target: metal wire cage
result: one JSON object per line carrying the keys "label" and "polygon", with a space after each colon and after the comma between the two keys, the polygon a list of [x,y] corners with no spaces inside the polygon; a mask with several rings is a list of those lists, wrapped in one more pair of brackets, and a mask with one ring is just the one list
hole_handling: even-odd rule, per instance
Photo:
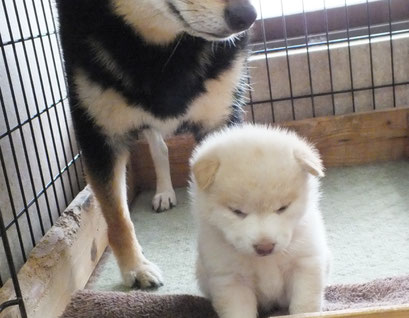
{"label": "metal wire cage", "polygon": [[341,114],[395,107],[408,104],[408,86],[409,78],[407,74],[408,45],[407,38],[409,26],[409,2],[404,0],[298,0],[290,1],[259,1],[260,20],[255,25],[253,38],[254,46],[249,71],[249,84],[254,88],[249,97],[248,120],[255,122],[279,122],[320,116]]}
{"label": "metal wire cage", "polygon": [[[249,63],[249,83],[251,88],[247,107],[247,120],[254,122],[278,122],[327,115],[334,115],[409,104],[409,0],[253,0],[259,11],[259,18],[253,29],[253,53]],[[0,288],[10,277],[14,285],[16,299],[0,305],[0,312],[8,306],[19,305],[22,317],[27,317],[16,273],[26,260],[28,254],[84,185],[81,157],[73,133],[68,105],[65,79],[57,31],[56,12],[52,0],[2,0],[0,11],[0,236]]]}
{"label": "metal wire cage", "polygon": [[0,311],[9,305],[19,305],[22,316],[26,316],[16,272],[26,260],[28,254],[84,185],[80,156],[71,127],[64,73],[57,33],[55,11],[52,2],[47,0],[28,0],[20,1],[2,0],[0,12],[0,101],[1,107],[0,126],[0,235],[2,242],[0,249],[0,288],[10,276],[16,292],[16,300],[1,304]]}

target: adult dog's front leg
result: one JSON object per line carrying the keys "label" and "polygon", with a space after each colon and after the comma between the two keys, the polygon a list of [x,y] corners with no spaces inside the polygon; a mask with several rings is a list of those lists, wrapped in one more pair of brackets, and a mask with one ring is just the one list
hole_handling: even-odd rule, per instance
{"label": "adult dog's front leg", "polygon": [[149,144],[150,150],[154,164],[156,176],[156,192],[152,202],[152,208],[157,212],[161,212],[170,209],[177,204],[175,193],[171,182],[168,149],[160,133],[154,130],[144,130],[144,134]]}
{"label": "adult dog's front leg", "polygon": [[[140,246],[135,235],[133,223],[131,221],[129,213],[126,195],[126,166],[128,155],[123,151],[119,153],[110,149],[106,149],[104,153],[101,152],[101,156],[86,157],[87,167],[87,174],[88,180],[99,203],[108,227],[108,235],[109,243],[116,257],[125,284],[131,287],[150,288],[157,287],[162,285],[162,277],[160,271],[157,266],[146,259],[143,254]],[[103,168],[103,173],[97,170]],[[105,143],[104,148],[108,147]]]}

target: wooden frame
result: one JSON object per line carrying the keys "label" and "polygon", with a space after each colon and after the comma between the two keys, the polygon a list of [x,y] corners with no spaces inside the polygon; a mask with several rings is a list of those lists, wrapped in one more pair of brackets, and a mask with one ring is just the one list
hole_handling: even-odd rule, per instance
{"label": "wooden frame", "polygon": [[344,310],[318,313],[303,314],[291,315],[275,317],[276,318],[409,318],[409,305],[405,306],[390,306],[374,308]]}
{"label": "wooden frame", "polygon": [[[252,43],[264,47],[264,36],[267,42],[273,41],[284,42],[285,36],[292,44],[294,38],[302,39],[300,43],[305,44],[305,18],[307,21],[309,35],[319,35],[326,34],[327,30],[330,34],[336,32],[339,34],[337,38],[346,35],[348,26],[350,35],[354,36],[359,35],[368,35],[367,23],[368,24],[367,12],[369,12],[371,28],[381,25],[381,32],[389,32],[389,19],[393,23],[409,19],[409,9],[406,0],[395,0],[391,2],[391,17],[389,14],[388,1],[383,1],[369,2],[367,11],[367,3],[353,4],[348,4],[348,25],[346,21],[346,10],[344,6],[339,7],[323,9],[316,11],[287,15],[285,16],[286,26],[286,33],[283,29],[283,17],[264,18],[264,28],[262,20],[257,20],[252,29]],[[327,16],[328,26],[325,22]]]}
{"label": "wooden frame", "polygon": [[[18,277],[23,295],[28,318],[56,318],[62,313],[69,301],[73,292],[84,287],[107,246],[106,224],[90,189],[87,187],[81,191],[67,208],[62,215],[32,251],[27,261],[19,272]],[[13,283],[9,279],[0,290],[0,303],[15,298]],[[0,314],[0,318],[9,318],[20,317],[18,305],[6,309]]]}
{"label": "wooden frame", "polygon": [[[88,186],[75,199],[66,210],[63,215],[41,241],[33,250],[28,260],[18,274],[29,318],[54,318],[59,316],[68,303],[73,292],[84,287],[93,271],[107,245],[106,224]],[[409,158],[409,107],[365,113],[309,119],[293,122],[282,123],[279,125],[296,131],[316,144],[322,155],[326,167],[335,166],[350,165]],[[133,194],[139,190],[153,189],[155,185],[155,174],[147,143],[139,140],[134,147],[128,171],[129,194]],[[167,142],[169,151],[173,183],[175,187],[186,186],[189,173],[188,161],[195,143],[192,137],[187,135],[170,138]],[[378,318],[382,317],[399,318],[409,317],[409,303],[408,306],[399,306],[353,310],[286,316],[290,318],[313,318],[317,317],[336,318]],[[10,280],[0,289],[0,303],[14,298],[14,290]],[[10,307],[0,314],[1,318],[20,317],[17,307]]]}

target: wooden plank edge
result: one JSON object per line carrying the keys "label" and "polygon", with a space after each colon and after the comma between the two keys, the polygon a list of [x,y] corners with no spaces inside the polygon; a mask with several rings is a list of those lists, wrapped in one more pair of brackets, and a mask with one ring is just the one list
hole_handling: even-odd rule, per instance
{"label": "wooden plank edge", "polygon": [[342,310],[336,311],[331,311],[319,313],[311,313],[291,315],[281,316],[277,316],[273,318],[409,318],[409,304],[407,305],[386,306],[376,307],[362,308]]}
{"label": "wooden plank edge", "polygon": [[408,121],[409,111],[409,107],[398,108],[351,114],[336,116],[319,117],[312,119],[306,119],[298,121],[281,123],[280,125],[295,131],[308,139],[315,144],[318,149],[321,153],[325,166],[329,167],[340,166],[347,166],[377,162],[388,161],[406,158],[406,153],[409,142],[409,126]]}
{"label": "wooden plank edge", "polygon": [[[106,230],[106,223],[89,187],[82,190],[66,209],[62,215],[32,251],[27,261],[18,273],[18,277],[26,308],[28,317],[33,318],[56,318],[62,313],[68,303],[73,292],[84,287],[108,244]],[[13,283],[9,279],[0,291],[0,303],[15,298]],[[21,317],[17,305],[6,309],[0,314],[0,318],[13,318]]]}
{"label": "wooden plank edge", "polygon": [[318,117],[301,119],[299,120],[285,121],[277,123],[279,125],[291,126],[292,125],[299,126],[303,126],[308,125],[314,122],[333,121],[341,121],[345,120],[371,116],[379,117],[379,116],[397,113],[402,113],[409,114],[409,106],[403,106],[401,107],[391,108],[360,112],[350,113],[339,115],[320,116]]}

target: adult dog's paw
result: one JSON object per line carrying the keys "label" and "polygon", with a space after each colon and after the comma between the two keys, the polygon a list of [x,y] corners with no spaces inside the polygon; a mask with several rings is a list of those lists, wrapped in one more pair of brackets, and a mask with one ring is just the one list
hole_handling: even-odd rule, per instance
{"label": "adult dog's paw", "polygon": [[159,268],[153,263],[145,259],[137,268],[122,273],[123,278],[125,285],[136,288],[141,289],[155,289],[159,287],[163,286],[163,281],[161,272]]}
{"label": "adult dog's paw", "polygon": [[177,202],[175,193],[173,189],[165,191],[158,193],[156,193],[152,201],[152,207],[154,211],[159,213],[170,209],[176,206]]}

